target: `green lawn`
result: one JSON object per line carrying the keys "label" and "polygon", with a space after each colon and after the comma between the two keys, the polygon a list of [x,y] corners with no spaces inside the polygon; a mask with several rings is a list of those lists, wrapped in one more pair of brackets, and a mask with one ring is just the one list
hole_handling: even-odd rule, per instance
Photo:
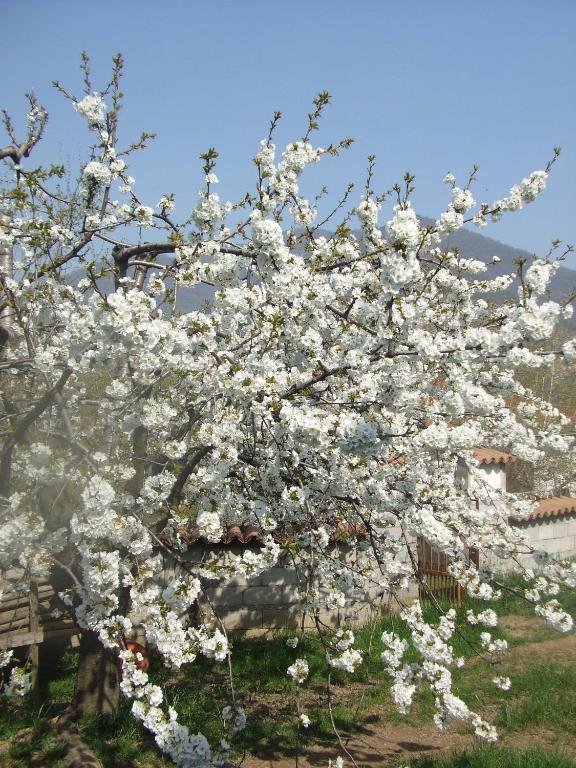
{"label": "green lawn", "polygon": [[574,768],[575,763],[563,757],[540,749],[516,749],[496,747],[480,747],[472,752],[462,752],[456,755],[438,759],[424,758],[411,763],[409,768]]}
{"label": "green lawn", "polygon": [[[238,749],[262,755],[294,755],[298,737],[306,743],[332,744],[337,754],[331,723],[325,706],[326,668],[321,642],[313,635],[306,635],[295,650],[286,646],[287,632],[270,639],[232,638],[236,696],[248,711],[249,723]],[[542,654],[517,662],[521,654],[513,652],[510,662],[505,657],[498,673],[510,675],[513,689],[503,694],[490,683],[495,673],[473,658],[478,648],[481,628],[469,626],[464,619],[466,609],[482,610],[490,604],[469,602],[460,609],[454,642],[456,653],[469,658],[469,664],[453,673],[455,691],[474,709],[487,714],[503,735],[541,730],[556,737],[559,746],[576,740],[576,664],[557,659],[551,660]],[[364,662],[355,674],[333,673],[333,716],[338,729],[345,734],[354,734],[369,715],[370,722],[386,726],[428,723],[433,712],[432,696],[426,690],[417,695],[411,715],[399,716],[388,698],[389,683],[380,661],[382,631],[393,629],[405,636],[406,630],[396,616],[384,615],[376,628],[367,627],[357,633],[357,647],[364,651]],[[39,711],[26,704],[5,710],[0,726],[0,743],[26,728],[25,737],[15,738],[0,753],[1,768],[25,768],[33,754],[42,753],[42,768],[56,768],[63,748],[50,734],[49,719],[63,710],[73,693],[76,655],[69,651],[59,660],[56,673],[47,684],[44,703]],[[223,734],[217,713],[229,700],[227,665],[201,660],[175,676],[152,657],[151,674],[194,733],[202,730],[215,743]],[[150,737],[131,717],[128,703],[124,701],[114,721],[97,718],[86,719],[81,726],[83,738],[96,751],[106,768],[157,767],[170,764],[158,754]],[[445,758],[403,759],[397,765],[414,768],[566,768],[574,764],[559,753],[538,749],[479,746],[472,751]],[[294,705],[294,687],[285,670],[298,656],[307,658],[311,673],[302,693],[303,706],[313,719],[310,728],[298,735]],[[532,622],[525,633],[509,632],[505,626],[492,631],[494,636],[506,638],[511,648],[562,636]],[[528,616],[526,603],[509,593],[497,608],[500,615]],[[567,609],[576,614],[576,595],[572,592],[560,596]],[[434,620],[434,609],[427,609],[429,620]]]}

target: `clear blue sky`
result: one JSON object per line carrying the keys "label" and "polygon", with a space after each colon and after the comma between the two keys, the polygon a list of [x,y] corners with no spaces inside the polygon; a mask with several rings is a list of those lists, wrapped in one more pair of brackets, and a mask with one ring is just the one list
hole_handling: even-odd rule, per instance
{"label": "clear blue sky", "polygon": [[325,181],[334,195],[351,180],[362,183],[366,155],[377,154],[376,188],[387,189],[408,170],[416,174],[415,206],[419,214],[435,216],[444,208],[448,191],[440,181],[449,169],[462,181],[475,161],[481,168],[475,196],[490,201],[507,193],[511,185],[545,164],[557,144],[564,149],[542,198],[527,208],[482,231],[498,240],[542,254],[553,238],[576,242],[576,0],[458,0],[288,0],[151,1],[3,0],[0,63],[0,103],[17,116],[26,108],[20,95],[32,88],[52,113],[47,143],[57,155],[79,158],[82,136],[80,119],[49,85],[55,78],[80,95],[79,53],[85,48],[93,60],[96,87],[105,81],[111,55],[120,50],[126,58],[124,129],[126,140],[144,129],[158,133],[158,139],[134,167],[138,191],[152,206],[166,191],[177,193],[177,212],[188,214],[201,180],[197,155],[211,145],[221,152],[218,169],[221,196],[232,200],[253,186],[251,159],[275,109],[285,114],[277,143],[300,138],[311,99],[324,88],[334,96],[317,142],[323,145],[346,135],[356,138],[352,149],[340,160],[327,159],[311,175],[309,189]]}

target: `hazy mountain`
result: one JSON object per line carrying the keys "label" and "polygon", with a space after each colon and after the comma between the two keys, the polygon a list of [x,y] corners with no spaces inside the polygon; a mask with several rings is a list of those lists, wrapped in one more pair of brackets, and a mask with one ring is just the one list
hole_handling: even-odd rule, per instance
{"label": "hazy mountain", "polygon": [[[516,248],[467,229],[461,229],[445,239],[443,244],[449,248],[459,248],[461,254],[467,258],[486,262],[490,262],[494,256],[499,256],[501,260],[499,264],[494,264],[489,271],[491,275],[504,275],[515,271],[516,267],[514,261],[519,258],[526,259],[531,262],[533,254],[520,248]],[[567,267],[560,267],[556,273],[551,285],[551,297],[556,300],[560,299],[576,287],[576,271]],[[424,224],[429,225],[435,222],[423,216],[419,220]],[[514,295],[516,288],[511,288],[510,295]]]}
{"label": "hazy mountain", "polygon": [[[462,256],[490,263],[495,255],[502,260],[491,266],[489,273],[491,277],[514,272],[516,268],[515,260],[519,258],[527,259],[529,264],[533,255],[527,251],[504,244],[476,232],[464,228],[451,235],[443,242],[443,246],[451,249],[458,248]],[[212,299],[214,291],[210,286],[200,285],[193,288],[178,288],[177,307],[181,313],[201,308]],[[558,300],[565,296],[576,287],[576,271],[562,266],[557,271],[551,284],[551,298]],[[74,284],[83,276],[80,270],[71,270],[67,277],[69,283]],[[110,278],[102,279],[102,288],[108,292],[113,285]],[[516,285],[500,296],[511,297],[516,296]],[[433,220],[426,217],[420,217],[420,221],[426,225],[434,224]],[[320,232],[328,238],[331,232]]]}

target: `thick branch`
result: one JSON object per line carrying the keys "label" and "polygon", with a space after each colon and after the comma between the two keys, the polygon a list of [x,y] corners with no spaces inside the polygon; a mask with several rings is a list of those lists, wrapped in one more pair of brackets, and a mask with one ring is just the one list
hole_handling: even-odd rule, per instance
{"label": "thick branch", "polygon": [[11,158],[15,164],[18,165],[22,159],[29,156],[32,149],[37,142],[35,139],[31,139],[17,146],[10,146],[0,149],[0,160]]}
{"label": "thick branch", "polygon": [[56,395],[61,392],[73,372],[69,369],[65,369],[61,375],[58,381],[36,404],[27,415],[18,422],[14,431],[0,455],[0,496],[8,496],[11,471],[13,449],[24,437],[28,429],[36,420],[52,403],[55,399]]}
{"label": "thick branch", "polygon": [[[146,255],[156,255],[174,253],[179,246],[176,243],[168,242],[162,243],[146,243],[130,246],[114,246],[112,254],[114,259],[119,265],[128,262],[130,258]],[[236,255],[247,255],[240,247],[225,244],[221,244],[220,249],[222,253],[230,253]]]}
{"label": "thick branch", "polygon": [[212,450],[213,446],[203,446],[194,451],[183,466],[177,479],[172,488],[167,500],[168,505],[172,505],[179,502],[181,498],[183,488],[186,481],[192,473],[195,468],[206,455]]}
{"label": "thick branch", "polygon": [[[0,309],[0,354],[9,341],[12,331],[12,309],[9,303],[5,303]],[[4,278],[13,278],[13,252],[12,247],[8,246],[0,248],[0,275]],[[6,216],[0,216],[0,233],[7,229],[9,222]]]}

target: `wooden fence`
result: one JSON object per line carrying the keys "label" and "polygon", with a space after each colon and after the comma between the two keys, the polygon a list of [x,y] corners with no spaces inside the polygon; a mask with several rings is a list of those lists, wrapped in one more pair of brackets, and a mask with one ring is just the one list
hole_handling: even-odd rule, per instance
{"label": "wooden fence", "polygon": [[[422,582],[419,586],[419,600],[429,603],[438,600],[445,601],[457,605],[461,604],[464,594],[464,590],[448,572],[449,559],[447,555],[434,548],[423,537],[418,538],[418,562],[419,572]],[[468,554],[470,561],[478,567],[479,561],[479,551],[470,547]]]}

